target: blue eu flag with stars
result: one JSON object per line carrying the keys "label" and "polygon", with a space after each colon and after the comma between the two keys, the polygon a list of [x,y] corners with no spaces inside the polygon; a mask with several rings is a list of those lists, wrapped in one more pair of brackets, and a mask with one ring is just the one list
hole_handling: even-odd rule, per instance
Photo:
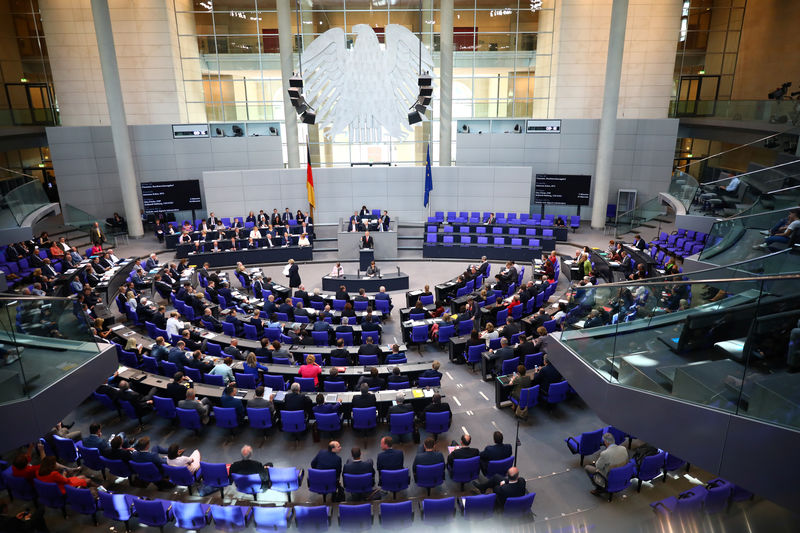
{"label": "blue eu flag with stars", "polygon": [[430,145],[428,145],[427,150],[425,177],[424,207],[428,207],[430,193],[433,189],[432,174],[431,170],[430,149]]}

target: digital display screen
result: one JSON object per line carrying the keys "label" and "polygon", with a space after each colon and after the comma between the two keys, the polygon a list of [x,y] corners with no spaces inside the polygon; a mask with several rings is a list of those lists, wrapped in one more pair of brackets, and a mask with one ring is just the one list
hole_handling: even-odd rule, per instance
{"label": "digital display screen", "polygon": [[571,205],[584,206],[588,205],[591,187],[591,175],[536,174],[536,179],[534,193],[534,203],[538,204],[561,205]]}
{"label": "digital display screen", "polygon": [[144,209],[146,214],[195,210],[201,210],[202,208],[199,180],[187,180],[181,181],[147,182],[141,184],[141,189]]}

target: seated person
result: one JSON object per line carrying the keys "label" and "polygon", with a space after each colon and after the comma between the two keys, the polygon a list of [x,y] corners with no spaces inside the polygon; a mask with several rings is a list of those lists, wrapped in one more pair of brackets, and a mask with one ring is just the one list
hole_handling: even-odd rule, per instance
{"label": "seated person", "polygon": [[519,472],[518,468],[513,466],[507,470],[507,476],[502,476],[497,474],[483,483],[473,481],[473,492],[477,494],[483,494],[487,489],[491,488],[496,496],[495,503],[495,507],[499,509],[503,508],[507,499],[511,497],[519,497],[527,494],[525,479],[519,476]]}
{"label": "seated person", "polygon": [[268,489],[270,485],[270,481],[268,468],[272,466],[272,463],[263,464],[253,459],[252,458],[253,448],[248,445],[244,445],[241,450],[241,455],[242,459],[231,464],[229,470],[230,474],[238,474],[247,475],[258,474],[261,479],[261,490],[264,491]]}
{"label": "seated person", "polygon": [[392,370],[391,374],[388,376],[387,381],[389,383],[399,383],[410,382],[408,376],[401,374],[400,369],[397,365]]}
{"label": "seated person", "polygon": [[513,452],[511,444],[504,444],[504,437],[502,431],[495,431],[493,435],[494,444],[486,446],[480,454],[481,469],[484,475],[486,475],[489,461],[503,460],[511,457]]}

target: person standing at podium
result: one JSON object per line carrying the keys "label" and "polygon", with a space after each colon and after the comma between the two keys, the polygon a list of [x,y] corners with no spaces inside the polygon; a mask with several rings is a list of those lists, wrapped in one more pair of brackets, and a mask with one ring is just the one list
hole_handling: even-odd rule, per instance
{"label": "person standing at podium", "polygon": [[374,249],[374,241],[370,234],[367,230],[360,240],[360,249]]}

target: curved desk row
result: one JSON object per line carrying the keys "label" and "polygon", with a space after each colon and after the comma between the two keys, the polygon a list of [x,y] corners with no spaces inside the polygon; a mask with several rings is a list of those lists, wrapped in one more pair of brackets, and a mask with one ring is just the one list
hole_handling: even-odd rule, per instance
{"label": "curved desk row", "polygon": [[295,246],[283,247],[224,250],[217,252],[195,252],[194,244],[182,244],[177,247],[176,254],[176,259],[188,258],[191,264],[200,265],[207,262],[213,267],[221,267],[234,266],[239,262],[246,264],[278,263],[287,262],[290,258],[296,261],[313,261],[313,247],[301,247]]}

